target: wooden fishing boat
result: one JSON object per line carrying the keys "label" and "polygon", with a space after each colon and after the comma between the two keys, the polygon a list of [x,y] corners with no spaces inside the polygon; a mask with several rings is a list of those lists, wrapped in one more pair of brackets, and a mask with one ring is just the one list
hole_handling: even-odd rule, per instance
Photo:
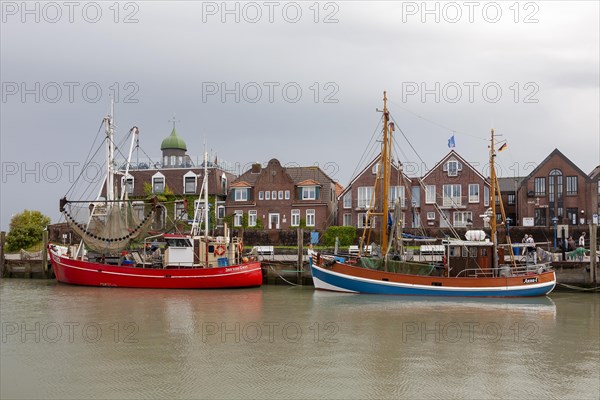
{"label": "wooden fishing boat", "polygon": [[[374,189],[373,196],[382,195],[379,200],[373,199],[367,214],[366,226],[370,227],[369,218],[377,216],[390,223],[381,223],[381,241],[377,256],[364,256],[361,251],[366,247],[363,239],[358,256],[344,256],[324,254],[318,254],[311,260],[311,269],[315,288],[340,292],[430,296],[495,297],[521,297],[546,295],[555,287],[556,277],[549,264],[527,263],[517,264],[512,248],[508,242],[510,262],[505,262],[504,249],[499,247],[497,241],[496,203],[495,199],[499,189],[494,167],[495,150],[494,133],[492,129],[490,152],[491,175],[490,208],[484,217],[490,225],[490,237],[486,239],[483,235],[468,234],[466,240],[448,239],[442,241],[444,252],[441,263],[407,261],[403,254],[393,253],[390,244],[396,237],[395,224],[389,212],[389,189],[393,124],[389,120],[386,95],[384,91],[382,149],[376,182],[382,181],[380,190]],[[381,208],[372,207],[379,204]],[[503,218],[504,212],[500,203]]]}

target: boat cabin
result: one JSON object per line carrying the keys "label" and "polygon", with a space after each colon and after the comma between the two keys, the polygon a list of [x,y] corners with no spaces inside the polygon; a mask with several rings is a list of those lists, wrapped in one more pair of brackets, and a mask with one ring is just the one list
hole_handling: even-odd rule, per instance
{"label": "boat cabin", "polygon": [[163,234],[166,245],[162,262],[164,268],[195,267],[223,267],[239,263],[243,247],[242,243],[235,238],[232,240],[226,237],[216,237],[192,236],[180,234]]}

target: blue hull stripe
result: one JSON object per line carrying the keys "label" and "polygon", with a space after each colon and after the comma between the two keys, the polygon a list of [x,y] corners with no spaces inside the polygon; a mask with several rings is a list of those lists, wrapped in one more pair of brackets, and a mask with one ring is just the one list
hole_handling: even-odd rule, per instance
{"label": "blue hull stripe", "polygon": [[333,272],[313,265],[312,268],[312,274],[315,279],[315,285],[318,289],[321,282],[325,284],[323,288],[329,290],[337,290],[342,291],[375,294],[443,296],[478,297],[520,297],[541,296],[546,294],[553,290],[556,282],[551,282],[540,284],[534,284],[521,286],[483,287],[446,287],[434,286],[430,287],[422,285],[407,284],[392,282],[375,281],[375,280],[350,276]]}

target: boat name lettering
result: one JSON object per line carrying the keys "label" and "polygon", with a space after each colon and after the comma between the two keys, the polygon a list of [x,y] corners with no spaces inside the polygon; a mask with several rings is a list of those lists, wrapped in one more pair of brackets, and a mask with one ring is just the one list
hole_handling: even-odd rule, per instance
{"label": "boat name lettering", "polygon": [[249,268],[245,265],[242,266],[239,266],[231,268],[227,268],[226,267],[225,272],[232,272],[244,270]]}
{"label": "boat name lettering", "polygon": [[523,279],[523,283],[536,283],[538,282],[538,278],[536,277],[534,278],[525,278]]}

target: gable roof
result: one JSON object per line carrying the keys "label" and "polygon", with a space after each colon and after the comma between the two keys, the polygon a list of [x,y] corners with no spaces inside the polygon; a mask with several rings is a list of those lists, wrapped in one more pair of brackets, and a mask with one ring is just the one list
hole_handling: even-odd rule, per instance
{"label": "gable roof", "polygon": [[589,178],[591,179],[600,178],[600,165],[599,165],[589,174]]}
{"label": "gable roof", "polygon": [[477,175],[484,181],[489,184],[488,179],[486,178],[461,156],[454,150],[452,150],[447,154],[436,164],[422,177],[420,178],[422,182],[441,165],[447,161],[452,157],[457,158],[463,165],[469,167]]}
{"label": "gable roof", "polygon": [[280,165],[279,161],[275,159],[271,159],[267,167],[262,168],[260,173],[252,173],[252,168],[249,169],[237,178],[234,182],[232,186],[237,184],[243,182],[248,186],[245,187],[254,187],[258,179],[269,166],[280,166],[287,175],[288,175],[295,185],[304,184],[308,181],[312,181],[309,185],[323,185],[329,183],[336,184],[338,183],[331,178],[318,166],[298,167],[285,167]]}
{"label": "gable roof", "polygon": [[320,186],[320,183],[315,181],[316,180],[308,179],[301,182],[297,183],[297,186]]}
{"label": "gable roof", "polygon": [[528,180],[536,175],[539,170],[555,155],[561,158],[568,164],[576,170],[577,172],[588,180],[591,178],[582,170],[568,158],[557,148],[556,148],[540,163],[539,163],[537,167],[528,175],[527,174],[526,180]]}
{"label": "gable roof", "polygon": [[[354,184],[366,171],[371,170],[376,163],[380,161],[381,155],[380,153],[357,174],[353,178],[345,188],[342,187],[342,190],[337,193],[337,199],[339,200],[352,188]],[[407,182],[408,180],[408,186],[412,186],[412,179],[402,171],[402,175]],[[399,165],[392,163],[392,167],[399,171]]]}
{"label": "gable roof", "polygon": [[229,186],[232,188],[248,188],[252,186],[247,182],[242,180],[241,180],[236,180],[236,182]]}
{"label": "gable roof", "polygon": [[[525,177],[508,177],[504,178],[498,178],[498,181],[501,193],[514,191],[519,187],[520,187],[522,183],[525,179]],[[515,180],[516,181],[516,189],[515,186]]]}

